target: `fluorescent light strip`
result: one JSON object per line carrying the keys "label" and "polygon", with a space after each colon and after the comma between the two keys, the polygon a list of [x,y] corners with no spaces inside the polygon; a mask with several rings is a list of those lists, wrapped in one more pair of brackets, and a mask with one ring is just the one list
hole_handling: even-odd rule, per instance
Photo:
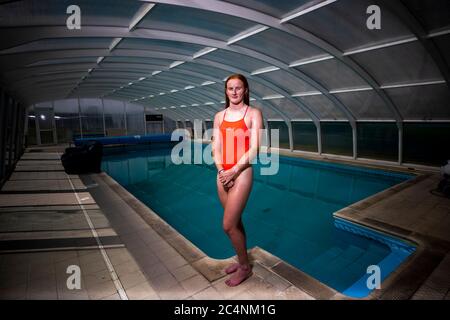
{"label": "fluorescent light strip", "polygon": [[195,104],[190,105],[194,107],[195,106],[199,106],[199,104],[193,103]]}
{"label": "fluorescent light strip", "polygon": [[163,71],[153,71],[152,74],[152,76],[156,75],[162,72]]}
{"label": "fluorescent light strip", "polygon": [[311,92],[295,93],[290,96],[293,97],[299,97],[310,96],[321,95],[322,93],[318,91],[313,91]]}
{"label": "fluorescent light strip", "polygon": [[446,83],[445,80],[439,80],[435,81],[420,82],[414,83],[401,84],[391,85],[386,85],[380,86],[381,89],[385,89],[400,88],[407,87],[422,86],[429,85],[444,84]]}
{"label": "fluorescent light strip", "polygon": [[140,81],[141,81],[147,78],[145,77],[141,77],[137,80]]}
{"label": "fluorescent light strip", "polygon": [[97,64],[100,64],[104,58],[103,56],[99,57],[97,60]]}
{"label": "fluorescent light strip", "polygon": [[230,45],[246,38],[261,32],[269,28],[267,26],[257,25],[255,26],[250,28],[229,39],[227,42],[228,45]]}
{"label": "fluorescent light strip", "polygon": [[176,109],[176,106],[172,106],[169,108],[173,109]]}
{"label": "fluorescent light strip", "polygon": [[211,47],[207,47],[193,54],[193,59],[195,59],[201,56],[205,55],[214,51],[218,49],[217,48]]}
{"label": "fluorescent light strip", "polygon": [[434,31],[430,32],[427,36],[429,38],[435,37],[448,34],[450,33],[450,29],[445,29],[447,30]]}
{"label": "fluorescent light strip", "polygon": [[217,82],[210,81],[206,81],[202,83],[201,86],[212,85],[210,84],[214,84]]}
{"label": "fluorescent light strip", "polygon": [[280,20],[280,24],[288,21],[305,14],[315,10],[332,3],[336,1],[337,0],[326,0],[328,1],[324,1],[312,6],[305,9],[302,9],[297,12],[292,13],[285,17]]}
{"label": "fluorescent light strip", "polygon": [[163,92],[159,93],[160,96],[165,95],[165,94],[166,93]]}
{"label": "fluorescent light strip", "polygon": [[251,75],[256,75],[270,72],[280,70],[280,68],[273,66],[268,67],[259,69],[258,69],[252,72]]}
{"label": "fluorescent light strip", "polygon": [[146,4],[144,4],[140,7],[138,11],[134,16],[129,26],[129,31],[132,31],[136,26],[145,16],[155,5],[156,4],[150,3]]}
{"label": "fluorescent light strip", "polygon": [[178,90],[176,89],[174,89],[169,92],[173,93],[178,92]]}
{"label": "fluorescent light strip", "polygon": [[248,99],[251,101],[256,101],[256,99],[251,97]]}
{"label": "fluorescent light strip", "polygon": [[355,92],[364,91],[368,91],[374,89],[370,87],[362,87],[364,88],[360,88],[344,89],[330,90],[329,92],[330,94],[343,93]]}
{"label": "fluorescent light strip", "polygon": [[195,86],[189,85],[187,86],[183,89],[187,90],[195,88]]}
{"label": "fluorescent light strip", "polygon": [[182,61],[176,61],[174,62],[171,64],[170,64],[169,68],[173,68],[186,62]]}
{"label": "fluorescent light strip", "polygon": [[419,39],[416,37],[412,37],[405,39],[391,42],[382,44],[354,50],[350,50],[343,53],[344,56],[370,51],[379,49],[393,46],[411,42],[416,41]]}
{"label": "fluorescent light strip", "polygon": [[208,102],[204,103],[204,105],[213,105],[216,103],[212,102]]}
{"label": "fluorescent light strip", "polygon": [[114,38],[111,43],[109,47],[109,51],[112,51],[120,42],[123,38]]}
{"label": "fluorescent light strip", "polygon": [[275,95],[271,95],[263,97],[262,100],[266,100],[277,99],[285,98],[284,96],[277,94],[273,94]]}
{"label": "fluorescent light strip", "polygon": [[322,57],[300,60],[295,61],[290,64],[289,67],[294,67],[309,64],[317,62],[326,60],[333,59],[334,57],[330,55],[325,55],[327,56],[322,56]]}

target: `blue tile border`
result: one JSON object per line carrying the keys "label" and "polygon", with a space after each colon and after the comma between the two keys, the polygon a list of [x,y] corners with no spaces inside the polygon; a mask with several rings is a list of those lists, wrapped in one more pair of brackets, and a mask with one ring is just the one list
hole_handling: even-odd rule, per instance
{"label": "blue tile border", "polygon": [[[380,268],[380,282],[384,280],[407,259],[410,255],[416,251],[416,246],[409,244],[405,241],[386,234],[352,222],[334,216],[334,224],[336,228],[372,239],[386,245],[390,248],[391,253],[376,265]],[[366,274],[348,288],[342,291],[343,294],[354,298],[363,298],[368,296],[373,290],[373,289],[368,288],[367,281],[370,275],[371,274]]]}

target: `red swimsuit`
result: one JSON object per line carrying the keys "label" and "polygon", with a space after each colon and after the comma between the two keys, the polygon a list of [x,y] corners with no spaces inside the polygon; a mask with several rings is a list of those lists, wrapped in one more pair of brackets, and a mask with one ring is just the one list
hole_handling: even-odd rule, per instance
{"label": "red swimsuit", "polygon": [[224,113],[223,120],[220,126],[221,137],[222,147],[222,164],[224,169],[227,170],[231,168],[236,165],[243,155],[249,150],[250,144],[250,139],[249,130],[244,120],[248,107],[247,105],[243,118],[237,121],[225,121],[226,109]]}

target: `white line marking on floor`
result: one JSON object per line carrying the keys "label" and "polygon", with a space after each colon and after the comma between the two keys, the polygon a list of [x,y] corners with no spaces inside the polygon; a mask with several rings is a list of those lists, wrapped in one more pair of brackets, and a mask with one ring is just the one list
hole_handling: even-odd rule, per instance
{"label": "white line marking on floor", "polygon": [[75,190],[74,186],[69,175],[66,174],[67,178],[68,178],[71,185],[73,191],[81,208],[88,223],[92,233],[97,243],[101,253],[110,273],[111,278],[113,281],[119,295],[122,300],[128,300],[128,297],[119,278],[118,277],[116,272],[102,244],[90,218],[85,208],[81,201],[86,198],[80,199],[80,198]]}

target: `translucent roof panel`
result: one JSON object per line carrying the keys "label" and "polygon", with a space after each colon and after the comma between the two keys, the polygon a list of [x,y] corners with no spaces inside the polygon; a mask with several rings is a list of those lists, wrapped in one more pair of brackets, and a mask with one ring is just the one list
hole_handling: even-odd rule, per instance
{"label": "translucent roof panel", "polygon": [[173,79],[171,80],[166,78],[158,77],[149,77],[149,78],[138,82],[136,85],[142,86],[149,89],[154,88],[158,88],[159,85],[162,85],[170,90],[183,90],[188,83],[187,79],[183,81],[182,79]]}
{"label": "translucent roof panel", "polygon": [[204,93],[216,100],[221,101],[225,100],[224,88],[222,83],[216,83],[216,84],[198,87],[191,90],[193,90]]}
{"label": "translucent roof panel", "polygon": [[183,42],[163,40],[146,39],[134,38],[125,38],[118,44],[116,48],[125,49],[147,50],[149,51],[164,52],[180,54],[187,55],[191,55],[196,52],[204,48],[204,46]]}
{"label": "translucent roof panel", "polygon": [[450,91],[446,85],[430,85],[428,86],[417,86],[405,88],[388,89],[387,92],[397,106],[404,119],[409,120],[447,119],[450,119],[450,108],[449,104],[450,98]]}
{"label": "translucent roof panel", "polygon": [[111,38],[99,38],[95,37],[91,38],[86,37],[84,38],[65,38],[43,39],[31,42],[8,49],[0,51],[3,54],[8,54],[25,52],[30,51],[38,51],[43,50],[47,51],[56,50],[79,49],[103,49],[107,48],[111,42]]}
{"label": "translucent roof panel", "polygon": [[205,116],[205,119],[214,119],[214,115],[219,111],[212,106],[208,105],[209,106],[202,105],[194,107],[204,112],[202,113],[208,116]]}
{"label": "translucent roof panel", "polygon": [[[293,102],[295,99],[292,101],[286,98],[283,99],[271,99],[267,101],[264,102],[266,103],[270,103],[276,106],[276,108],[289,117],[289,118],[294,119],[304,119],[311,120],[311,117],[300,108],[302,107]],[[279,116],[276,118],[280,118]]]}
{"label": "translucent roof panel", "polygon": [[411,36],[411,32],[400,21],[397,17],[390,12],[386,6],[383,6],[382,13],[382,28],[376,31],[368,29],[366,25],[367,19],[370,16],[366,14],[367,8],[375,2],[371,0],[347,0],[345,1],[337,1],[311,12],[289,21],[288,22],[305,29],[313,34],[335,46],[342,51],[385,42],[387,41]]}
{"label": "translucent roof panel", "polygon": [[259,77],[269,81],[278,85],[291,94],[297,93],[301,93],[315,91],[317,90],[304,81],[297,77],[283,70],[278,70],[276,71],[270,72],[258,75],[257,77]]}
{"label": "translucent roof panel", "polygon": [[[96,80],[108,81],[110,80],[119,81],[123,82],[126,79],[133,81],[148,73],[146,70],[130,70],[126,72],[125,70],[116,70],[98,69],[94,69],[89,75],[83,82],[95,79]],[[83,74],[86,75],[86,72]]]}
{"label": "translucent roof panel", "polygon": [[175,68],[170,70],[170,72],[163,72],[151,77],[153,80],[153,78],[157,80],[161,79],[162,80],[167,80],[171,81],[172,79],[181,81],[186,83],[185,86],[191,85],[194,86],[198,86],[208,80],[206,79],[200,75],[198,75],[186,74],[181,71],[177,70],[177,68]]}
{"label": "translucent roof panel", "polygon": [[27,67],[36,66],[52,65],[61,64],[85,63],[96,63],[97,59],[97,57],[74,57],[70,58],[65,58],[45,59],[39,60],[31,63],[27,65]]}
{"label": "translucent roof panel", "polygon": [[237,45],[263,53],[271,57],[279,60],[287,64],[289,64],[295,61],[302,60],[324,54],[324,51],[316,47],[305,41],[281,31],[273,29],[269,29],[252,36],[244,39],[238,42]]}
{"label": "translucent roof panel", "polygon": [[298,70],[315,79],[329,90],[338,89],[347,89],[352,88],[367,87],[367,82],[362,79],[358,74],[337,59],[331,59],[327,60],[294,67]]}
{"label": "translucent roof panel", "polygon": [[349,108],[352,113],[357,119],[362,120],[387,120],[395,118],[392,111],[388,108],[386,104],[374,90],[367,91],[349,92],[344,93],[340,93],[334,94],[345,106]]}
{"label": "translucent roof panel", "polygon": [[204,74],[205,76],[209,76],[213,75],[216,77],[223,79],[229,76],[230,72],[225,70],[206,65],[197,63],[195,61],[191,63],[185,63],[176,67],[178,69],[196,72],[197,73]]}
{"label": "translucent roof panel", "polygon": [[139,28],[147,28],[159,30],[173,31],[200,36],[209,37],[213,39],[225,41],[237,34],[255,25],[254,23],[227,15],[208,11],[179,6],[173,6],[161,4],[157,4],[138,25]]}
{"label": "translucent roof panel", "polygon": [[450,2],[447,0],[435,0],[431,1],[415,0],[404,0],[403,3],[411,10],[415,17],[419,20],[421,25],[428,31],[445,27],[450,27]]}
{"label": "translucent roof panel", "polygon": [[[250,91],[250,97],[255,96],[259,97],[260,98],[268,96],[278,95],[279,93],[268,87],[264,85],[259,82],[258,81],[257,77],[253,78],[255,79],[251,78],[248,79]],[[273,86],[277,85],[274,82]]]}
{"label": "translucent roof panel", "polygon": [[100,25],[105,26],[119,26],[128,27],[130,20],[140,7],[142,3],[132,0],[77,0],[76,2],[69,0],[48,1],[34,0],[28,0],[26,1],[14,1],[0,5],[0,26],[4,27],[19,26],[33,26],[37,25],[44,26],[66,25],[67,16],[66,11],[69,6],[75,4],[79,6],[81,11],[82,19],[81,23],[85,25],[96,26]]}
{"label": "translucent roof panel", "polygon": [[166,66],[170,65],[173,61],[174,60],[149,57],[141,56],[143,57],[135,56],[111,56],[109,57],[105,57],[101,64],[102,65],[106,63],[138,63],[156,65]]}
{"label": "translucent roof panel", "polygon": [[150,61],[150,63],[130,62],[132,63],[120,62],[103,62],[99,65],[95,66],[96,70],[111,71],[128,72],[126,71],[135,72],[144,72],[148,75],[151,75],[152,72],[159,70],[166,66],[163,65],[164,61],[159,60],[157,61]]}
{"label": "translucent roof panel", "polygon": [[247,0],[244,2],[240,0],[229,0],[225,1],[241,6],[253,9],[257,11],[262,12],[275,17],[280,18],[289,12],[299,7],[304,4],[309,2],[309,0],[299,0],[295,1],[291,0],[281,0],[283,1],[277,0]]}
{"label": "translucent roof panel", "polygon": [[250,105],[257,108],[262,111],[263,118],[264,120],[273,119],[282,119],[282,118],[279,113],[274,110],[273,111],[274,106],[270,106],[269,101],[250,101]]}
{"label": "translucent roof panel", "polygon": [[230,51],[221,50],[217,50],[204,56],[196,60],[202,61],[203,60],[208,60],[213,61],[239,69],[244,71],[250,73],[255,70],[263,68],[269,67],[270,65],[266,63],[248,56],[241,55]]}
{"label": "translucent roof panel", "polygon": [[311,110],[322,120],[347,120],[346,116],[326,97],[322,95],[316,95],[312,96],[308,96],[295,98],[301,100],[311,107]]}
{"label": "translucent roof panel", "polygon": [[352,56],[362,66],[373,75],[379,84],[385,85],[390,84],[407,83],[420,81],[442,79],[440,72],[431,57],[419,42],[414,42],[405,44],[356,54]]}

